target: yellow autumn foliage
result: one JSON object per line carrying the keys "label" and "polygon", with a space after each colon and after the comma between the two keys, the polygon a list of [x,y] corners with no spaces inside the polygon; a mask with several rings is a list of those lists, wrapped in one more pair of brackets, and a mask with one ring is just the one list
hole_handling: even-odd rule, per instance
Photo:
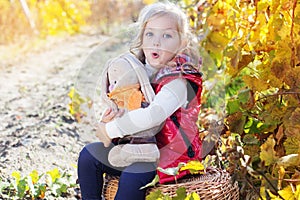
{"label": "yellow autumn foliage", "polygon": [[65,0],[45,0],[41,1],[37,0],[25,0],[27,9],[26,13],[20,1],[0,1],[0,10],[1,14],[0,19],[0,32],[1,30],[0,42],[8,43],[20,37],[20,35],[27,35],[38,34],[42,36],[55,35],[64,31],[70,34],[73,34],[79,32],[81,27],[85,25],[88,18],[91,14],[90,1],[86,0],[79,1]]}
{"label": "yellow autumn foliage", "polygon": [[[199,43],[202,48],[203,63],[202,70],[208,80],[214,79],[218,82],[226,81],[224,86],[226,102],[226,115],[225,119],[226,135],[221,138],[222,143],[218,148],[223,153],[221,158],[229,171],[233,172],[242,185],[241,194],[241,199],[246,199],[247,193],[252,192],[253,188],[260,189],[261,198],[266,200],[268,195],[275,199],[300,199],[298,182],[300,143],[300,112],[299,107],[300,97],[300,2],[296,0],[270,0],[248,1],[221,0],[217,1],[208,0],[195,3],[190,1],[185,5],[187,12],[193,14],[193,27],[200,39]],[[204,93],[203,107],[215,108],[216,96],[213,88]],[[215,74],[219,74],[223,72],[223,78],[216,78]],[[251,176],[250,181],[245,179],[246,172]],[[238,140],[231,140],[232,135],[237,135]],[[244,151],[237,150],[236,146],[240,146]],[[243,161],[245,168],[240,164],[239,160]],[[247,91],[246,95],[240,95],[243,91]]]}
{"label": "yellow autumn foliage", "polygon": [[203,173],[204,167],[204,166],[200,161],[196,160],[191,160],[193,161],[190,161],[180,168],[180,171],[188,170],[193,174]]}

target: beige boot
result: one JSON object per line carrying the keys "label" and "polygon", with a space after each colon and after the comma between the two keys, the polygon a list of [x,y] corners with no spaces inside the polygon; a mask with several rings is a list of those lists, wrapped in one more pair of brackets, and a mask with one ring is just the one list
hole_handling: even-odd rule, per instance
{"label": "beige boot", "polygon": [[118,145],[112,148],[109,153],[108,158],[109,162],[114,166],[119,167],[124,167],[136,162],[157,162],[159,158],[160,155],[159,150],[156,144],[126,144]]}

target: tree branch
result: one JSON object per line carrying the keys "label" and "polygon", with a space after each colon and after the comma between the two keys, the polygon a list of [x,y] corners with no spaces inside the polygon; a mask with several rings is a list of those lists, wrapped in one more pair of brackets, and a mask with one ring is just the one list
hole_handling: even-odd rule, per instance
{"label": "tree branch", "polygon": [[294,0],[293,4],[292,13],[292,19],[291,30],[290,34],[292,46],[291,50],[292,50],[291,60],[291,64],[292,68],[294,68],[296,64],[296,51],[294,39],[294,25],[295,11],[297,4],[297,0]]}

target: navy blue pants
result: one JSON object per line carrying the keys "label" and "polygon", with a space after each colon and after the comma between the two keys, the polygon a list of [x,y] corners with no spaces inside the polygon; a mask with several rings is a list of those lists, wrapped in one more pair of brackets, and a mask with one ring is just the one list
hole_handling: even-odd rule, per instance
{"label": "navy blue pants", "polygon": [[144,186],[153,180],[156,173],[156,163],[135,163],[125,168],[118,168],[113,166],[109,164],[108,159],[108,154],[109,150],[114,146],[112,144],[109,148],[104,147],[102,143],[98,142],[99,143],[93,143],[86,146],[83,149],[80,153],[78,161],[78,176],[81,193],[83,200],[101,200],[102,191],[103,183],[103,173],[120,176],[119,185],[115,200],[144,200],[146,190],[140,190],[140,187]]}

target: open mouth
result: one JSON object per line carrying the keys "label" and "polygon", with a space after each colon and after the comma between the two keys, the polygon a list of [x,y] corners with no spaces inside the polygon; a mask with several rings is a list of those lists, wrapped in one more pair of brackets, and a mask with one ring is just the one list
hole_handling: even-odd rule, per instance
{"label": "open mouth", "polygon": [[152,57],[155,59],[159,58],[159,54],[155,52],[153,54],[152,52]]}

